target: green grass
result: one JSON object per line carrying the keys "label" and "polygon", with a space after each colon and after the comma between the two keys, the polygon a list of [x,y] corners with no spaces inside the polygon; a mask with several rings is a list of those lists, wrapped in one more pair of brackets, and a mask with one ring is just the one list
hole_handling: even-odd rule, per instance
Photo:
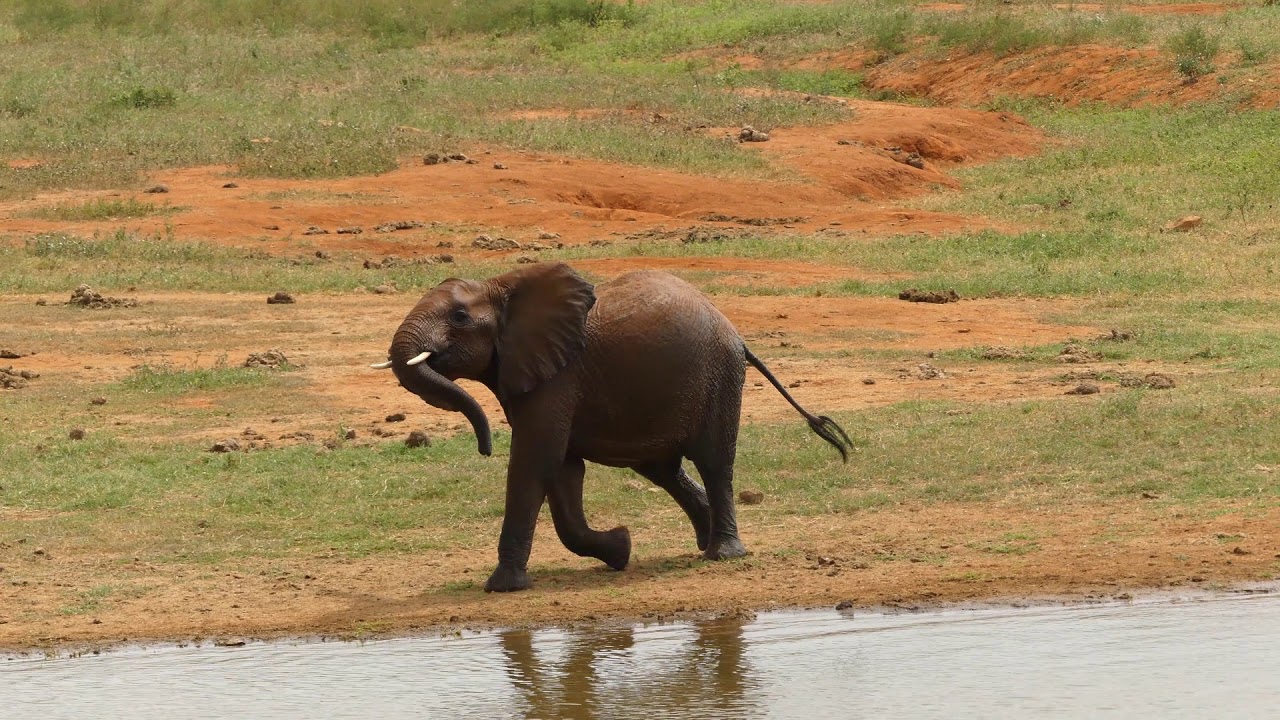
{"label": "green grass", "polygon": [[29,213],[29,217],[70,222],[85,221],[97,221],[139,218],[153,215],[177,213],[181,208],[167,206],[158,206],[153,203],[130,198],[128,199],[98,199],[81,202],[62,203],[37,209]]}
{"label": "green grass", "polygon": [[[1274,399],[1256,395],[1247,378],[1201,382],[1178,392],[1130,390],[1097,399],[968,405],[940,402],[913,402],[838,416],[859,448],[847,467],[799,422],[744,427],[737,470],[739,486],[763,489],[771,503],[751,512],[778,516],[854,512],[903,504],[1018,502],[1038,507],[1103,501],[1150,492],[1172,502],[1242,499],[1271,506],[1280,500],[1280,483],[1255,468],[1280,464],[1280,419]],[[438,549],[493,531],[500,520],[506,433],[496,433],[496,458],[480,458],[468,433],[412,451],[399,444],[340,448],[320,454],[306,446],[216,456],[188,443],[147,443],[117,439],[104,431],[79,442],[19,436],[0,452],[4,504],[31,511],[53,511],[52,519],[25,521],[9,530],[40,544],[54,541],[92,544],[103,552],[139,552],[153,559],[210,562],[239,555],[271,556],[335,550],[345,554]],[[590,466],[586,502],[591,515],[617,518],[642,529],[671,501],[663,494],[637,491],[628,484],[631,472]],[[995,539],[985,551],[1003,554],[1035,551],[1034,539],[1009,536]]]}
{"label": "green grass", "polygon": [[102,292],[124,293],[129,288],[152,290],[248,291],[272,293],[283,288],[295,292],[367,290],[391,282],[406,293],[431,288],[449,276],[488,277],[510,267],[487,262],[429,265],[407,265],[375,270],[363,269],[363,255],[343,255],[331,260],[320,259],[300,248],[301,257],[275,257],[251,250],[239,250],[203,243],[181,241],[171,236],[140,236],[120,229],[112,233],[88,238],[55,232],[27,238],[21,245],[0,242],[0,293],[68,293],[83,282]]}
{"label": "green grass", "polygon": [[259,387],[271,381],[271,373],[279,371],[256,368],[226,367],[224,362],[212,368],[185,369],[144,365],[135,370],[131,375],[121,382],[121,389],[126,392],[148,395],[176,395],[188,392],[249,388]]}
{"label": "green grass", "polygon": [[[0,11],[0,66],[12,69],[0,81],[0,158],[40,158],[40,166],[15,169],[0,162],[0,199],[60,188],[129,187],[156,168],[229,163],[248,175],[313,178],[382,173],[412,153],[494,144],[718,174],[760,174],[767,169],[756,155],[681,128],[698,125],[767,127],[830,121],[839,110],[791,97],[746,96],[736,90],[744,85],[823,94],[866,95],[858,72],[778,68],[740,73],[699,55],[755,54],[779,62],[825,50],[865,48],[884,57],[911,50],[920,40],[937,49],[1013,53],[1041,46],[1101,41],[1165,46],[1183,69],[1203,74],[1218,47],[1238,48],[1244,64],[1264,62],[1280,44],[1275,15],[1252,8],[1191,22],[1113,12],[1086,14],[1031,7],[981,7],[965,13],[920,12],[901,0],[798,5],[761,0],[625,3],[572,0],[400,3],[273,0],[197,3],[162,0],[57,0],[48,3],[25,0]],[[639,110],[603,124],[511,121],[507,114],[533,108]],[[657,126],[642,119],[653,111],[672,120]]]}

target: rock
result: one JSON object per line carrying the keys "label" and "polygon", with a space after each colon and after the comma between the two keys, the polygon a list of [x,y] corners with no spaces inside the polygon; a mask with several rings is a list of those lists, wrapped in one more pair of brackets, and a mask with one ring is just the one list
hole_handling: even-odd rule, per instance
{"label": "rock", "polygon": [[743,126],[739,132],[738,137],[738,142],[764,142],[770,139],[769,134],[765,132],[759,131],[750,126]]}
{"label": "rock", "polygon": [[537,238],[540,240],[555,240],[560,238],[561,236],[559,233],[546,231],[539,231]]}
{"label": "rock", "polygon": [[267,304],[292,304],[296,302],[295,298],[291,294],[284,291],[279,291],[267,298]]}
{"label": "rock", "polygon": [[853,610],[854,606],[853,602],[849,600],[843,600],[838,603],[834,608],[838,611],[849,611]]}
{"label": "rock", "polygon": [[305,235],[315,235],[328,234],[328,230],[313,225],[307,227],[302,234]]}
{"label": "rock", "polygon": [[236,452],[241,449],[239,441],[234,438],[228,438],[224,440],[216,442],[210,447],[209,452],[220,453]]}
{"label": "rock", "polygon": [[495,162],[492,167],[497,170],[506,170],[507,166],[503,163],[499,162]]}
{"label": "rock", "polygon": [[240,639],[216,639],[213,644],[218,647],[241,647],[245,645],[247,641]]}
{"label": "rock", "polygon": [[423,159],[423,165],[434,165],[446,162],[449,160],[441,155],[442,154],[432,152],[425,155]]}
{"label": "rock", "polygon": [[362,234],[363,230],[360,226],[349,226],[347,227],[341,227],[336,230],[336,234]]}
{"label": "rock", "polygon": [[264,230],[272,231],[276,231],[280,230],[280,226],[275,224],[270,224],[272,225],[267,225],[263,226]]}
{"label": "rock", "polygon": [[757,505],[762,503],[765,497],[763,492],[755,489],[744,489],[739,493],[738,502],[744,505]]}
{"label": "rock", "polygon": [[375,226],[374,231],[380,233],[385,233],[403,230],[415,229],[425,227],[422,222],[407,220],[402,220],[383,223]]}
{"label": "rock", "polygon": [[314,253],[314,257],[321,260],[329,260],[331,257],[329,253],[323,250],[316,250]]}
{"label": "rock", "polygon": [[611,246],[612,242],[608,240],[602,239],[595,239],[590,241],[589,245],[592,247],[604,247]]}
{"label": "rock", "polygon": [[237,183],[233,182],[228,182],[220,186],[224,189],[234,189],[239,187]]}
{"label": "rock", "polygon": [[467,163],[470,159],[467,155],[460,153],[451,153],[446,156],[448,161],[462,162]]}
{"label": "rock", "polygon": [[941,379],[945,379],[949,376],[941,369],[928,363],[922,363],[917,366],[916,376],[920,379],[924,380]]}
{"label": "rock", "polygon": [[429,447],[431,443],[429,436],[424,432],[420,430],[413,430],[405,440],[405,446],[410,448]]}
{"label": "rock", "polygon": [[82,428],[73,428],[68,435],[71,440],[77,440],[75,441],[83,440],[86,436],[86,431]]}
{"label": "rock", "polygon": [[393,285],[389,284],[382,284],[373,288],[373,293],[382,295],[393,294],[398,292],[397,288]]}
{"label": "rock", "polygon": [[241,366],[248,368],[259,367],[279,368],[290,363],[284,353],[276,349],[270,349],[259,353],[251,353]]}
{"label": "rock", "polygon": [[26,371],[16,371],[11,367],[0,367],[0,388],[17,390],[26,387],[28,378],[23,376]]}
{"label": "rock", "polygon": [[1167,375],[1160,373],[1150,373],[1144,379],[1144,385],[1149,388],[1159,390],[1171,389],[1175,387],[1175,383],[1173,379]]}
{"label": "rock", "polygon": [[900,292],[898,298],[903,301],[943,304],[957,302],[961,299],[954,289],[950,289],[943,291],[924,291],[914,288],[910,288]]}
{"label": "rock", "polygon": [[357,436],[356,430],[352,429],[347,429],[343,436],[345,440],[354,440]]}
{"label": "rock", "polygon": [[515,262],[518,264],[531,264],[539,262],[536,258],[528,255],[522,255],[517,257]]}
{"label": "rock", "polygon": [[98,396],[100,397],[95,397],[90,400],[90,404],[99,406],[107,404],[107,399],[104,397]]}
{"label": "rock", "polygon": [[502,237],[495,238],[486,234],[481,234],[474,239],[472,243],[472,247],[487,250],[517,250],[522,248],[521,244],[514,240],[508,238]]}
{"label": "rock", "polygon": [[142,192],[152,194],[162,194],[167,193],[170,191],[168,186],[163,184],[158,184],[147,188]]}
{"label": "rock", "polygon": [[862,382],[865,385],[874,385],[877,381],[873,378],[868,377],[863,379]]}
{"label": "rock", "polygon": [[385,422],[390,423],[401,422],[405,421],[407,417],[405,413],[394,413],[389,415],[385,417]]}
{"label": "rock", "polygon": [[35,305],[39,306],[43,306],[42,307],[47,305],[47,301],[45,299],[41,298],[35,301]]}
{"label": "rock", "polygon": [[906,156],[903,162],[908,165],[918,169],[924,169],[925,165],[923,158],[917,152],[912,152]]}
{"label": "rock", "polygon": [[1131,340],[1135,337],[1135,332],[1112,328],[1109,333],[1098,338],[1100,340],[1105,340],[1117,342],[1125,342]]}
{"label": "rock", "polygon": [[1100,389],[1097,384],[1088,382],[1078,384],[1074,389],[1066,391],[1066,395],[1088,395],[1100,393]]}
{"label": "rock", "polygon": [[1194,215],[1190,215],[1179,219],[1165,226],[1165,230],[1180,232],[1185,232],[1196,228],[1202,225],[1204,219],[1200,216]]}
{"label": "rock", "polygon": [[8,349],[0,349],[0,359],[18,359],[28,354]]}
{"label": "rock", "polygon": [[453,241],[439,241],[436,246],[438,248],[446,248],[450,249],[454,247]]}

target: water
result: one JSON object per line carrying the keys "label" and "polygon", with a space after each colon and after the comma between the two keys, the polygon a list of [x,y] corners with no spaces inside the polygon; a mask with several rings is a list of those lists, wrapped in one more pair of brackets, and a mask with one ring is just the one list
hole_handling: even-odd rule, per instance
{"label": "water", "polygon": [[937,718],[1128,717],[1247,718],[1280,716],[1280,594],[1254,594],[1154,600],[1106,605],[844,615],[831,611],[767,613],[755,619],[577,630],[506,631],[455,638],[409,638],[360,643],[324,642],[260,643],[240,647],[131,648],[95,656],[54,659],[19,658],[0,661],[0,716],[7,718],[315,718],[596,718]]}

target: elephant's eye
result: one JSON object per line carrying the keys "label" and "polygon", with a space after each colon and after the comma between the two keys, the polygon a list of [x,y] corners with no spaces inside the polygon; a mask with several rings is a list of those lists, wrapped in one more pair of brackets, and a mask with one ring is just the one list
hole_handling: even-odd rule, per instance
{"label": "elephant's eye", "polygon": [[471,318],[465,309],[459,308],[452,311],[449,316],[449,322],[456,326],[464,326],[470,323]]}

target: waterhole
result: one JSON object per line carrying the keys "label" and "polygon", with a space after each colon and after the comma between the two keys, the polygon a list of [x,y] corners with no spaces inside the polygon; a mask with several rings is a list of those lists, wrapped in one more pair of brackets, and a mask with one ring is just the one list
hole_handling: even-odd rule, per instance
{"label": "waterhole", "polygon": [[6,718],[371,718],[784,718],[1273,717],[1280,712],[1280,594],[1259,590],[1215,596],[1158,598],[1109,604],[844,614],[828,611],[763,613],[754,618],[576,629],[519,630],[364,642],[312,641],[249,643],[242,647],[135,647],[76,657],[11,657],[0,664],[0,715]]}

